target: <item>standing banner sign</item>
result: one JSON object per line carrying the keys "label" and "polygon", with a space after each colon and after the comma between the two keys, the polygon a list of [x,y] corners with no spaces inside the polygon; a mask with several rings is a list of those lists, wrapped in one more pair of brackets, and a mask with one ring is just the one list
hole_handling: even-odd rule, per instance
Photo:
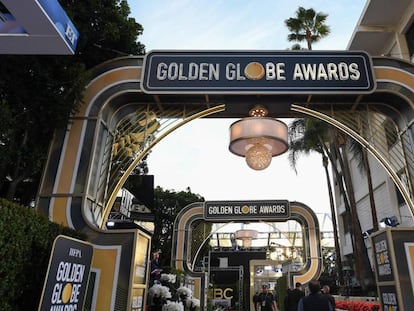
{"label": "standing banner sign", "polygon": [[414,300],[414,230],[405,228],[390,228],[373,234],[371,238],[374,256],[375,270],[377,285],[381,306],[381,310],[406,311],[412,310],[412,303]]}
{"label": "standing banner sign", "polygon": [[50,260],[46,278],[38,311],[63,310],[71,311],[78,310],[82,311],[89,277],[89,273],[93,255],[93,246],[86,242],[60,235],[55,239]]}

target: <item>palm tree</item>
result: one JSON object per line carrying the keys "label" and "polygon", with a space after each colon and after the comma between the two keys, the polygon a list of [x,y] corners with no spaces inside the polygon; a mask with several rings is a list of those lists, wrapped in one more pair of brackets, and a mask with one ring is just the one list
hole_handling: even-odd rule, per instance
{"label": "palm tree", "polygon": [[300,42],[305,41],[307,42],[308,50],[312,50],[312,43],[318,41],[322,38],[327,36],[330,32],[330,28],[325,23],[328,15],[320,12],[316,13],[314,9],[305,9],[300,6],[296,12],[296,17],[292,17],[284,21],[286,25],[291,32],[288,36],[288,41],[296,41]]}
{"label": "palm tree", "polygon": [[[289,162],[294,169],[299,153],[309,154],[312,150],[321,154],[324,167],[327,178],[334,232],[335,246],[337,254],[337,259],[341,260],[338,235],[336,223],[336,211],[334,205],[331,184],[327,167],[329,159],[338,186],[343,198],[344,205],[346,210],[351,216],[351,220],[348,224],[351,234],[354,253],[357,254],[354,258],[355,264],[355,270],[357,278],[363,281],[361,286],[368,285],[373,282],[372,273],[365,244],[362,238],[361,226],[357,214],[355,196],[349,169],[347,165],[346,153],[344,139],[339,143],[341,137],[334,128],[321,121],[309,119],[297,119],[291,124],[289,131],[290,133]],[[295,41],[299,42],[306,41],[309,50],[312,50],[312,43],[318,41],[330,34],[330,28],[325,24],[328,14],[317,13],[312,9],[305,9],[300,6],[296,12],[296,16],[285,20],[285,24],[291,33],[287,36],[289,41]],[[343,284],[342,263],[337,261],[340,283]],[[373,197],[370,196],[372,210],[372,214],[376,216],[375,205],[373,201]],[[369,166],[366,170],[369,183],[371,180]],[[365,157],[364,162],[366,168],[368,164],[366,154],[360,153]],[[377,223],[376,219],[373,215],[373,224]],[[295,45],[295,49],[300,49],[300,45]],[[369,184],[369,190],[372,191],[372,184]],[[339,171],[337,164],[342,169]],[[330,143],[328,148],[326,143]]]}
{"label": "palm tree", "polygon": [[366,175],[367,181],[368,190],[370,202],[371,213],[373,228],[373,232],[378,231],[379,227],[378,226],[378,221],[375,201],[374,198],[374,192],[370,166],[368,156],[367,150],[354,140],[350,138],[349,143],[349,149],[353,156],[353,158],[356,158],[358,168],[359,168],[360,172]]}
{"label": "palm tree", "polygon": [[306,49],[302,47],[299,43],[295,43],[295,45],[294,43],[290,49],[291,50],[306,50]]}
{"label": "palm tree", "polygon": [[371,290],[374,284],[374,276],[370,264],[367,250],[362,232],[357,210],[357,204],[356,204],[354,188],[347,155],[347,141],[339,134],[334,136],[334,138],[338,147],[336,154],[337,155],[336,160],[337,159],[342,170],[341,179],[337,182],[345,185],[345,187],[348,194],[352,227],[353,254],[353,258],[355,263],[355,274],[357,279],[361,281],[361,286],[364,291],[367,291]]}
{"label": "palm tree", "polygon": [[[342,264],[336,220],[336,214],[328,168],[328,158],[331,163],[336,182],[342,195],[345,208],[351,216],[351,221],[347,224],[352,237],[351,241],[354,250],[355,274],[357,278],[362,281],[361,283],[363,290],[368,291],[374,283],[373,276],[369,261],[368,254],[363,238],[360,224],[356,208],[356,204],[352,180],[348,165],[348,161],[346,154],[347,140],[332,127],[326,123],[315,119],[295,119],[289,126],[289,162],[295,170],[297,160],[300,154],[308,154],[311,152],[316,152],[321,153],[327,179],[334,233],[335,249],[337,256],[337,262],[340,284],[343,284]],[[348,149],[355,158],[361,158],[361,164],[360,169],[364,168],[363,172],[370,176],[370,170],[366,163],[367,159],[365,154],[366,150],[362,150],[361,146],[358,148],[352,144],[349,144],[354,147]],[[373,209],[372,213],[376,215],[375,203],[371,205]],[[339,172],[337,165],[342,169]],[[375,217],[372,222],[377,222]],[[326,146],[329,142],[329,148]],[[371,185],[370,191],[373,191]]]}
{"label": "palm tree", "polygon": [[336,218],[336,212],[334,203],[333,194],[328,166],[330,157],[326,154],[329,152],[324,142],[329,139],[329,128],[325,123],[312,119],[295,119],[289,126],[289,154],[288,158],[291,166],[296,172],[296,164],[300,153],[308,154],[313,151],[321,154],[327,182],[331,213],[334,235],[334,241],[336,257],[336,265],[340,284],[344,284],[341,254],[339,240]]}

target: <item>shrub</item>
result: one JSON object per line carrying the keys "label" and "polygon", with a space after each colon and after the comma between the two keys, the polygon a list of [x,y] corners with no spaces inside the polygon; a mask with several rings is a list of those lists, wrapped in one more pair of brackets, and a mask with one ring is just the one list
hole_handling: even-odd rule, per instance
{"label": "shrub", "polygon": [[0,198],[0,256],[1,260],[0,271],[0,310],[4,311],[37,310],[41,295],[54,239],[61,234],[84,240],[87,239],[85,235],[68,228],[49,221],[46,216],[38,214],[35,211]]}

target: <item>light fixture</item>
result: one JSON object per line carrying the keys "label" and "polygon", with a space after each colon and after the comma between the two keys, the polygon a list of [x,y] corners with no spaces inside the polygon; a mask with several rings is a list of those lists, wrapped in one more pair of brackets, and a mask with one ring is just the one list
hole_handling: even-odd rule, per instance
{"label": "light fixture", "polygon": [[278,254],[275,250],[270,252],[270,256],[269,256],[271,260],[272,260],[276,261],[278,258]]}
{"label": "light fixture", "polygon": [[275,277],[278,278],[282,277],[283,275],[283,274],[282,270],[278,269],[275,274]]}
{"label": "light fixture", "polygon": [[255,230],[247,229],[240,229],[242,230],[237,230],[235,233],[235,238],[239,240],[242,240],[242,243],[243,247],[247,248],[251,246],[251,242],[252,240],[257,238],[258,234],[259,233]]}
{"label": "light fixture", "polygon": [[374,231],[373,229],[368,229],[368,230],[363,232],[362,234],[364,239],[368,239],[370,236]]}
{"label": "light fixture", "polygon": [[263,170],[269,166],[273,157],[282,154],[288,150],[288,129],[286,124],[276,119],[267,117],[268,112],[266,108],[259,104],[251,109],[249,113],[250,117],[246,117],[231,124],[230,129],[230,140],[229,149],[232,153],[246,158],[246,161],[249,167],[255,170]]}
{"label": "light fixture", "polygon": [[381,228],[392,227],[397,227],[399,224],[398,220],[396,216],[392,216],[390,217],[386,217],[381,219],[379,224]]}

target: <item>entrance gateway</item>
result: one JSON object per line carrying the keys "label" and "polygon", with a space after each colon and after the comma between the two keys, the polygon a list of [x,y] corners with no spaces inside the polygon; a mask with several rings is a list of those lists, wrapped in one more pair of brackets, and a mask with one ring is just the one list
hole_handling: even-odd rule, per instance
{"label": "entrance gateway", "polygon": [[[116,197],[129,175],[151,148],[176,129],[197,118],[244,118],[253,105],[260,104],[268,108],[270,117],[289,118],[311,116],[327,122],[357,141],[378,160],[398,187],[410,213],[414,212],[413,195],[413,168],[412,128],[414,117],[414,66],[403,61],[387,58],[371,58],[363,52],[265,51],[154,51],[143,57],[134,56],[119,58],[104,63],[94,69],[93,77],[85,91],[83,103],[65,130],[57,132],[52,143],[38,198],[38,206],[53,221],[87,233],[94,250],[88,307],[97,310],[141,310],[145,304],[147,277],[146,267],[150,245],[150,235],[140,230],[126,230],[106,231],[105,224]],[[385,137],[374,136],[370,133],[384,133],[384,121],[390,122],[398,128],[396,149],[389,155]],[[379,290],[402,297],[412,297],[412,283],[402,277],[396,290],[388,289],[397,283],[388,284]],[[194,259],[183,256],[184,248],[177,243],[186,243],[185,238],[176,235],[174,264],[183,267]],[[178,221],[182,225],[192,220],[190,214]],[[202,295],[201,282],[195,295]],[[399,173],[404,169],[404,182]],[[367,124],[375,128],[366,131]],[[297,208],[291,203],[291,213]],[[401,311],[404,307],[399,300]]]}
{"label": "entrance gateway", "polygon": [[[211,232],[200,245],[195,245],[195,251],[193,240],[194,224],[201,220],[209,222],[249,222],[253,221],[272,222],[295,220],[302,226],[304,243],[303,241],[304,263],[300,270],[287,269],[290,285],[300,282],[304,284],[308,282],[313,278],[317,278],[322,271],[321,256],[320,231],[318,218],[311,208],[300,202],[291,202],[283,200],[276,201],[209,201],[191,204],[181,210],[174,225],[172,260],[173,266],[193,277],[195,281],[195,288],[194,292],[202,294],[207,293],[209,280],[208,272],[194,272],[194,265],[197,255],[193,256],[190,254],[198,252],[215,232]],[[252,297],[254,293],[254,281],[253,273],[244,273],[249,282],[244,284],[251,284],[250,289],[243,290],[243,284],[238,288],[240,304],[250,305],[250,310],[255,310],[250,300],[243,301],[242,291],[250,293],[247,297]],[[248,256],[247,253],[240,252],[238,256]],[[263,264],[269,265],[266,260],[262,260]],[[250,262],[260,263],[257,259]]]}

